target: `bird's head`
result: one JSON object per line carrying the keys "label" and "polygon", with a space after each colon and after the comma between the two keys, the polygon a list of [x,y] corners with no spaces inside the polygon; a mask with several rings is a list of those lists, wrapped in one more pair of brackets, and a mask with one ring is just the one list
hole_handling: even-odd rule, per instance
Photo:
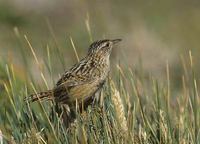
{"label": "bird's head", "polygon": [[96,56],[104,58],[107,57],[109,57],[111,53],[112,49],[115,45],[121,41],[121,39],[113,39],[115,40],[103,39],[105,40],[100,40],[93,42],[90,46],[88,51],[88,55],[92,56]]}

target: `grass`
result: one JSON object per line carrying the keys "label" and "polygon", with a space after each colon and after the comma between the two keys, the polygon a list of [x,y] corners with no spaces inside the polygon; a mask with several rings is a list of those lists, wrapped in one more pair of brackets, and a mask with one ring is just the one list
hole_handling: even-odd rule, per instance
{"label": "grass", "polygon": [[[166,77],[164,81],[158,80],[149,74],[144,73],[142,68],[127,67],[122,65],[116,64],[113,68],[113,72],[109,78],[103,90],[101,101],[93,107],[89,106],[87,110],[81,114],[77,111],[76,116],[76,120],[67,130],[60,116],[55,111],[54,102],[41,102],[30,104],[26,103],[22,100],[34,91],[38,91],[52,87],[55,80],[53,77],[54,73],[54,69],[53,58],[59,58],[60,64],[64,66],[64,58],[59,47],[56,47],[55,53],[47,44],[46,51],[46,55],[43,59],[44,64],[41,64],[36,52],[27,36],[21,37],[17,29],[14,30],[22,46],[25,45],[27,51],[31,52],[31,57],[33,57],[43,83],[41,88],[34,79],[29,66],[30,60],[28,53],[22,53],[23,61],[25,68],[23,72],[25,76],[23,78],[17,67],[13,66],[12,62],[1,60],[0,73],[1,80],[0,85],[1,92],[0,97],[1,108],[0,109],[0,128],[4,143],[95,143],[137,143],[184,144],[189,143],[194,144],[198,144],[200,141],[199,127],[200,123],[200,106],[198,80],[195,73],[195,66],[191,51],[189,51],[185,59],[182,56],[182,63],[184,72],[180,73],[182,80],[176,82],[183,86],[175,91],[172,87],[172,80],[170,74],[170,67],[168,63],[166,65]],[[79,57],[72,38],[70,38],[71,43],[75,53],[75,56],[79,62]],[[91,38],[91,33],[89,25],[89,20],[87,20],[86,25]],[[53,36],[55,41],[56,42],[55,36]]]}

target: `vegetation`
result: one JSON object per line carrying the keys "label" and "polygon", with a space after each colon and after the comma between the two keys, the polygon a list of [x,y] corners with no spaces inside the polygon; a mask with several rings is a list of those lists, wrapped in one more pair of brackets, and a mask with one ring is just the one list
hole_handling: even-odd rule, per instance
{"label": "vegetation", "polygon": [[[113,68],[113,72],[109,78],[107,83],[103,90],[101,102],[93,106],[89,106],[87,110],[83,113],[77,112],[77,118],[67,130],[61,117],[56,113],[52,102],[42,102],[30,104],[26,103],[23,99],[31,93],[31,92],[50,87],[54,80],[52,76],[54,67],[52,64],[52,57],[60,58],[60,63],[63,63],[63,57],[60,56],[61,52],[57,48],[57,53],[52,53],[50,48],[47,45],[47,53],[43,60],[43,64],[39,60],[36,53],[26,35],[24,38],[31,53],[35,60],[34,66],[36,65],[44,84],[40,88],[34,79],[28,68],[23,72],[19,72],[18,68],[14,67],[12,63],[8,61],[1,64],[1,90],[0,129],[5,143],[134,143],[180,143],[192,143],[196,144],[200,141],[199,130],[200,121],[199,116],[200,113],[198,87],[198,79],[196,79],[195,68],[191,51],[189,51],[187,58],[183,58],[182,62],[184,73],[180,73],[182,80],[177,82],[181,84],[180,89],[174,92],[171,87],[170,65],[166,64],[166,77],[164,82],[157,80],[150,74],[144,73],[142,69],[142,65],[138,68],[122,66],[117,64]],[[25,63],[29,63],[28,56],[24,55]],[[44,69],[49,70],[44,75]],[[45,77],[51,77],[50,82]],[[78,59],[78,55],[75,49],[75,53]],[[15,34],[21,38],[19,33]],[[27,76],[22,77],[22,73]],[[73,45],[73,40],[71,40]]]}
{"label": "vegetation", "polygon": [[[200,117],[199,74],[200,70],[199,63],[199,16],[198,3],[194,2],[173,0],[163,1],[124,1],[112,0],[99,3],[95,1],[84,2],[80,1],[61,1],[49,2],[37,4],[29,3],[22,5],[11,2],[0,2],[0,143],[22,144],[33,143],[99,143],[120,143],[169,144],[200,144]],[[122,38],[123,41],[119,49],[114,49],[112,55],[112,69],[102,92],[100,101],[82,113],[77,110],[76,115],[77,119],[67,128],[60,115],[56,111],[55,103],[44,101],[29,104],[24,101],[25,97],[34,92],[48,89],[53,87],[60,76],[71,65],[81,58],[88,45],[96,38]],[[120,53],[117,59],[116,52]]]}

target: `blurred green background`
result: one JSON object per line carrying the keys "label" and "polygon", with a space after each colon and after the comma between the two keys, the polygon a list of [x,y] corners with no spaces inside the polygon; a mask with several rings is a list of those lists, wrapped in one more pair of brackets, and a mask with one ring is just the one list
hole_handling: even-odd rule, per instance
{"label": "blurred green background", "polygon": [[[142,0],[103,0],[99,1],[95,0],[20,0],[0,0],[0,61],[8,61],[12,63],[23,77],[25,72],[24,68],[28,65],[35,77],[37,80],[37,69],[34,63],[30,50],[24,37],[26,35],[35,50],[40,62],[45,63],[42,59],[46,56],[46,50],[47,46],[53,49],[58,46],[64,57],[65,64],[63,65],[59,62],[57,57],[52,58],[55,77],[77,61],[70,42],[70,37],[72,37],[80,57],[84,56],[91,42],[90,37],[94,40],[105,38],[122,38],[123,41],[119,47],[113,50],[112,59],[113,63],[123,63],[134,68],[142,60],[143,69],[160,79],[165,76],[166,63],[169,62],[171,73],[173,80],[181,79],[180,72],[184,70],[181,65],[181,56],[188,57],[188,50],[191,50],[194,57],[194,62],[199,63],[200,47],[200,1],[194,0],[169,0],[165,1],[157,0],[148,1]],[[88,33],[87,24],[90,26],[91,34]],[[28,56],[29,59],[23,60],[23,55]],[[24,65],[25,61],[28,61],[25,67]],[[198,66],[195,70],[200,71]]]}
{"label": "blurred green background", "polygon": [[[12,139],[20,143],[27,136],[20,134],[23,132],[37,135],[41,133],[42,138],[47,136],[51,138],[56,128],[51,128],[44,115],[44,113],[37,104],[31,106],[38,116],[38,126],[34,126],[35,119],[27,118],[27,114],[32,113],[27,110],[23,98],[33,92],[33,88],[37,91],[45,90],[53,87],[61,74],[70,67],[77,61],[70,39],[73,39],[74,44],[80,57],[84,57],[91,42],[100,39],[106,38],[110,39],[119,38],[123,39],[120,45],[113,49],[111,60],[112,65],[111,76],[118,86],[121,95],[124,99],[127,116],[127,121],[132,123],[131,134],[138,126],[138,134],[141,126],[138,118],[141,113],[141,118],[146,117],[151,127],[148,125],[142,126],[146,131],[145,135],[151,137],[152,128],[157,132],[158,140],[160,136],[161,120],[164,116],[160,113],[166,114],[166,129],[165,134],[170,131],[166,136],[169,140],[184,141],[193,141],[197,143],[199,139],[199,81],[200,65],[199,67],[200,45],[200,1],[196,0],[153,0],[149,1],[141,0],[0,0],[0,128],[5,137],[9,142]],[[62,141],[62,134],[72,139],[77,134],[64,132],[60,133],[61,128],[56,132]],[[105,91],[106,98],[105,106],[110,108],[110,90]],[[101,131],[93,133],[88,132],[88,137],[92,138],[91,134],[103,136],[104,135]],[[189,51],[191,51],[193,57],[194,67],[191,67],[190,60]],[[116,131],[112,137],[119,139],[118,131]],[[116,120],[112,115],[108,115],[111,119],[111,124]],[[46,110],[50,111],[50,105],[44,104]],[[166,72],[167,62],[169,65],[169,73]],[[100,120],[97,118],[97,129],[99,126]],[[111,108],[109,113],[115,113]],[[94,116],[88,113],[88,118]],[[107,132],[107,127],[102,128]],[[32,130],[32,127],[36,128],[36,131]],[[120,65],[117,70],[116,64]],[[37,58],[33,58],[35,53]],[[90,130],[90,125],[86,129]],[[57,125],[57,121],[53,124]]]}

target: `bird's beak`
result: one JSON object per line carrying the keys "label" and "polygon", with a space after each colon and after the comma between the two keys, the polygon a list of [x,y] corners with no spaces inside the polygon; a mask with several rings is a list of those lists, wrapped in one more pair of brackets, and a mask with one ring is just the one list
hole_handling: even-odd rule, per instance
{"label": "bird's beak", "polygon": [[116,44],[120,42],[121,41],[123,40],[121,39],[116,39],[112,40],[113,44]]}

